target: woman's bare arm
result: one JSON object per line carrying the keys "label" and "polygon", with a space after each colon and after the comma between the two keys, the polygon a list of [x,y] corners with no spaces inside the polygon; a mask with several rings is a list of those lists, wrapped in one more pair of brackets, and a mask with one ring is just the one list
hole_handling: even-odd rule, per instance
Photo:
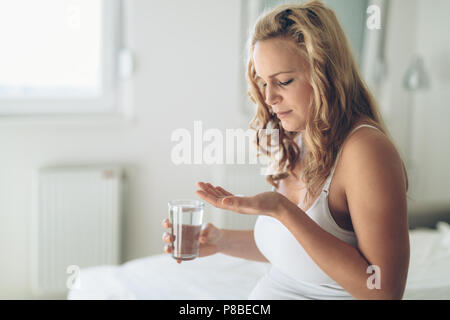
{"label": "woman's bare arm", "polygon": [[289,201],[283,201],[282,209],[278,213],[276,218],[288,228],[316,264],[356,299],[401,299],[406,285],[410,254],[407,218],[406,191],[405,180],[400,158],[394,147],[383,136],[374,134],[364,139],[354,139],[342,153],[343,169],[345,178],[344,187],[353,225],[358,241],[358,248],[349,245],[323,229],[297,206]]}
{"label": "woman's bare arm", "polygon": [[222,248],[220,252],[227,255],[254,261],[269,262],[261,253],[257,247],[254,239],[254,235],[253,230],[238,230],[220,229],[223,233],[223,238]]}

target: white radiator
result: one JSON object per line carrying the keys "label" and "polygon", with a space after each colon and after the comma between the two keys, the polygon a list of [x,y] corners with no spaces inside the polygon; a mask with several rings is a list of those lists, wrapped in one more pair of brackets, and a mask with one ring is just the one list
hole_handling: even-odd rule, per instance
{"label": "white radiator", "polygon": [[59,167],[45,168],[38,170],[35,181],[34,190],[32,229],[32,285],[33,293],[39,296],[43,295],[62,294],[74,284],[81,268],[98,265],[120,263],[121,169],[115,166]]}

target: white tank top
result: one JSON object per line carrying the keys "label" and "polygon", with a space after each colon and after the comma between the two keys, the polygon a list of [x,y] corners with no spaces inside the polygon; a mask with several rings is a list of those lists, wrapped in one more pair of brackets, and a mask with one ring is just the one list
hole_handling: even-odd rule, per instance
{"label": "white tank top", "polygon": [[[260,215],[256,221],[254,229],[254,239],[259,250],[272,264],[270,271],[261,279],[251,293],[248,299],[352,299],[351,295],[319,268],[288,229],[277,219],[267,216]],[[336,160],[330,173],[325,182],[321,193],[306,213],[315,222],[326,231],[352,246],[357,247],[357,239],[354,232],[345,230],[338,226],[331,214],[328,204],[329,187],[342,149],[338,153]],[[376,127],[368,125],[359,125],[348,136],[358,129],[365,126],[377,129]],[[299,135],[299,146],[303,150],[301,137]]]}

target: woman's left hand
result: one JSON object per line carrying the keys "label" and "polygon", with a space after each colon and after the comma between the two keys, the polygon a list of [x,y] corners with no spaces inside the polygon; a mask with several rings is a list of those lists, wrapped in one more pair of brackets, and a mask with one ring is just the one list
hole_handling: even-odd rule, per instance
{"label": "woman's left hand", "polygon": [[209,183],[198,182],[198,186],[202,189],[195,192],[201,198],[215,207],[222,209],[244,214],[259,215],[265,215],[275,217],[280,209],[283,201],[287,198],[277,192],[264,192],[250,197],[240,196],[236,196],[219,186],[214,187]]}

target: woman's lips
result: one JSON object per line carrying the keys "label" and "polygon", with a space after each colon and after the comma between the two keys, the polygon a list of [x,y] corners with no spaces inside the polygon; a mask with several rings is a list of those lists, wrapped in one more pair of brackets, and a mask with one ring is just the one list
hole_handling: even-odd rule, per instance
{"label": "woman's lips", "polygon": [[287,116],[291,113],[292,110],[288,110],[290,111],[279,113],[277,113],[277,117],[281,119],[282,118],[283,118]]}

